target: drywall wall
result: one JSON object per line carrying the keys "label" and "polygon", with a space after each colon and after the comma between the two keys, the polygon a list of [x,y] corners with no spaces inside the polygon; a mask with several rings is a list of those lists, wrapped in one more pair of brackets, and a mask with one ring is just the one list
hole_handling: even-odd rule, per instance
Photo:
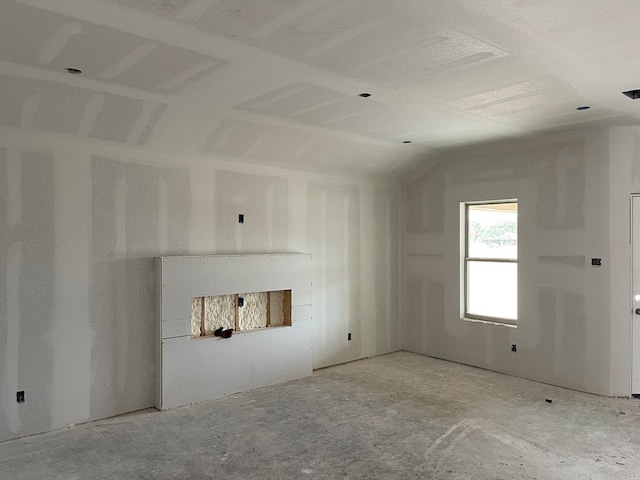
{"label": "drywall wall", "polygon": [[640,194],[640,127],[616,127],[611,129],[609,148],[610,161],[609,174],[610,194],[609,199],[610,213],[611,273],[611,286],[610,290],[611,300],[611,359],[610,378],[612,395],[630,395],[632,341],[631,331],[633,310],[631,300],[633,294],[631,281],[632,275],[630,232],[630,199],[632,194]]}
{"label": "drywall wall", "polygon": [[[156,273],[161,279],[159,310],[156,326],[162,330],[157,334],[162,343],[161,353],[156,359],[156,371],[161,371],[161,380],[156,391],[155,406],[160,409],[171,408],[308,376],[312,371],[311,338],[311,256],[303,254],[180,256],[163,257],[156,260]],[[245,331],[255,328],[256,317],[266,318],[266,290],[291,290],[292,323],[290,327],[263,329],[259,331],[236,332],[231,338],[209,337],[194,339],[191,335],[192,297],[197,296],[224,295],[247,288],[254,293],[244,295],[245,303],[240,309],[240,325]]]}
{"label": "drywall wall", "polygon": [[[444,156],[421,175],[408,183],[405,192],[403,272],[403,347],[409,350],[580,390],[604,394],[610,394],[611,346],[610,342],[609,183],[609,130],[593,130],[555,136],[542,140],[499,145]],[[517,198],[519,203],[518,328],[467,321],[461,318],[460,202],[504,199]],[[602,267],[591,267],[591,257],[602,258]],[[510,351],[513,344],[517,344],[517,352]]]}
{"label": "drywall wall", "polygon": [[[0,441],[154,406],[154,298],[156,290],[153,257],[168,255],[203,255],[225,253],[309,252],[313,254],[313,368],[397,350],[397,307],[399,234],[394,213],[399,197],[399,185],[393,181],[316,174],[247,165],[222,158],[190,159],[173,157],[73,136],[13,132],[0,134]],[[26,403],[16,404],[17,390],[25,390]],[[245,224],[238,224],[239,213],[245,214]],[[315,227],[325,225],[320,239]],[[341,246],[345,238],[349,239],[348,251]],[[380,235],[387,226],[396,230]]]}

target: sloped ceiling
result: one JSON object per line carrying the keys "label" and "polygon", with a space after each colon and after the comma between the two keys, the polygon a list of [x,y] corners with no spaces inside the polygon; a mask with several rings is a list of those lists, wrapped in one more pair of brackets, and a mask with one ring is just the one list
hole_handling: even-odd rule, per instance
{"label": "sloped ceiling", "polygon": [[[640,87],[640,75],[633,53],[639,39],[640,3],[633,0],[9,0],[0,1],[0,133],[23,131],[73,137],[186,157],[214,158],[316,171],[391,176],[407,174],[429,155],[496,139],[525,137],[585,126],[640,122],[640,103],[623,96],[620,92]],[[83,75],[70,75],[65,68],[81,68]]]}

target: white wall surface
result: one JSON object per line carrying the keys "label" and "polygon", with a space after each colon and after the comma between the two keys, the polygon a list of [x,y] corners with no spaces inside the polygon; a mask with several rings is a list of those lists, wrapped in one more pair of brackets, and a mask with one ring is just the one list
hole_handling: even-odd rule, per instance
{"label": "white wall surface", "polygon": [[[406,186],[406,194],[403,263],[403,348],[413,351],[575,389],[609,395],[612,345],[610,341],[609,168],[609,130],[593,130],[555,136],[542,140],[498,145],[463,153],[446,155]],[[466,321],[460,316],[460,202],[504,199],[517,198],[519,203],[518,326],[514,328]],[[602,257],[602,268],[591,267],[591,257]],[[517,345],[517,353],[511,351],[512,343]],[[617,238],[627,234],[621,232],[611,236]]]}
{"label": "white wall surface", "polygon": [[625,396],[630,394],[632,336],[631,335],[632,309],[631,297],[632,293],[631,275],[630,212],[630,202],[631,194],[640,194],[640,127],[617,127],[611,129],[609,149],[610,161],[610,231],[611,253],[611,373],[611,395]]}
{"label": "white wall surface", "polygon": [[[189,159],[173,157],[73,136],[64,137],[17,131],[0,134],[0,441],[154,406],[154,339],[155,305],[154,256],[303,252],[313,254],[313,368],[394,351],[399,348],[397,328],[399,227],[397,218],[399,186],[395,182],[357,177],[324,175],[250,165],[220,157]],[[16,404],[17,390],[25,390],[26,403]],[[245,224],[238,224],[238,213],[245,214]]]}

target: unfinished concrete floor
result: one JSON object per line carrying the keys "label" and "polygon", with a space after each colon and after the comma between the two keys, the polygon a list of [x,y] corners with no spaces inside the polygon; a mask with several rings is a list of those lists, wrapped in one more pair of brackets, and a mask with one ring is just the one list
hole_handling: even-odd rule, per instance
{"label": "unfinished concrete floor", "polygon": [[317,371],[305,379],[165,412],[148,411],[96,422],[53,433],[24,438],[0,444],[0,479],[86,480],[103,479],[325,479],[348,478],[379,479],[399,478],[452,479],[640,479],[640,400],[610,399],[579,393],[409,353],[401,352]]}

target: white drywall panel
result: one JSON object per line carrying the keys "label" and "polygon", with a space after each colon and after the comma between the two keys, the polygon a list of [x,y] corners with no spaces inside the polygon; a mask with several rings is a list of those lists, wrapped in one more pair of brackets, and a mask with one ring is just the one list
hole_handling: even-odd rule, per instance
{"label": "white drywall panel", "polygon": [[[156,397],[156,408],[164,409],[220,397],[228,394],[303,377],[312,373],[311,340],[311,255],[301,254],[246,255],[185,257],[163,257],[156,260],[157,274],[161,279],[159,322],[163,327],[182,324],[186,335],[176,336],[177,328],[162,332],[162,352],[155,365],[162,371],[160,398]],[[261,329],[254,332],[235,333],[231,338],[208,337],[195,339],[191,337],[192,297],[228,295],[240,292],[265,292],[274,290],[292,290],[292,326]]]}
{"label": "white drywall panel", "polygon": [[163,340],[164,376],[162,404],[158,408],[167,409],[216,398],[265,386],[281,383],[311,375],[311,320],[298,320],[293,327],[278,327],[265,329],[254,332],[236,333],[230,338],[209,337],[194,339],[183,337]]}
{"label": "white drywall panel", "polygon": [[611,129],[609,147],[610,222],[609,227],[611,247],[611,283],[610,287],[611,303],[610,321],[611,325],[611,341],[610,391],[611,395],[624,396],[631,394],[632,333],[632,274],[630,233],[630,195],[640,193],[640,127],[619,127]]}
{"label": "white drywall panel", "polygon": [[308,304],[309,305],[300,305],[292,306],[292,319],[291,317],[292,322],[300,321],[305,320],[308,318],[312,318],[312,305]]}
{"label": "white drywall panel", "polygon": [[[242,291],[254,292],[292,289],[292,305],[304,305],[311,304],[311,283],[300,282],[309,271],[301,271],[295,255],[270,254],[265,256],[259,255],[248,255],[176,257],[164,257],[162,262],[164,274],[163,285],[163,321],[190,318],[192,297],[201,296],[234,294]],[[265,258],[258,266],[253,263],[256,258]],[[211,276],[212,261],[215,261],[215,276]]]}
{"label": "white drywall panel", "polygon": [[172,320],[162,321],[162,333],[165,338],[170,338],[174,337],[191,335],[200,334],[199,325],[197,329],[194,334],[192,320],[191,318],[184,318],[182,319],[178,319]]}

